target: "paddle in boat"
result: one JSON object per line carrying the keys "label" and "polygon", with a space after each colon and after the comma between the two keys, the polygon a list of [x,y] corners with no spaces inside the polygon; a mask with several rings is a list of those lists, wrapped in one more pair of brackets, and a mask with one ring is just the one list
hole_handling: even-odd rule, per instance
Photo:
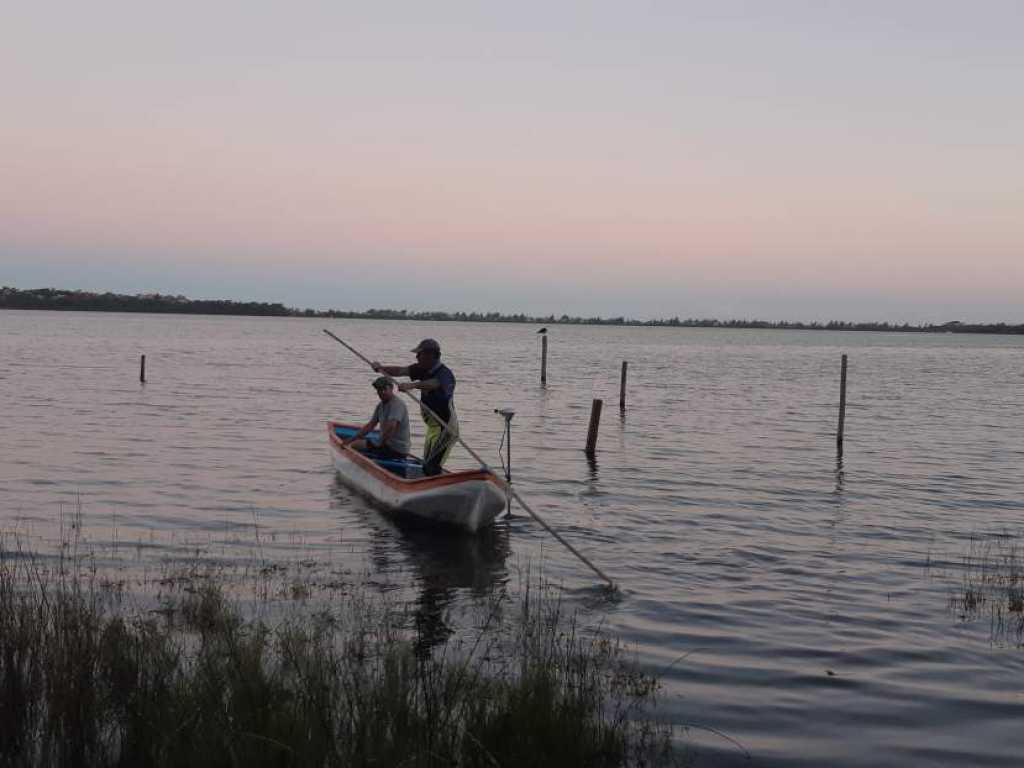
{"label": "paddle in boat", "polygon": [[[361,426],[334,421],[328,421],[328,433],[334,465],[340,479],[348,486],[385,508],[411,520],[461,528],[473,533],[489,525],[506,506],[506,495],[503,484],[494,473],[486,469],[458,471],[443,471],[440,475],[429,477],[423,475],[420,460],[411,458],[401,460],[381,459],[362,453],[342,444],[342,440],[351,438]],[[371,433],[370,437],[375,438],[378,433]]]}

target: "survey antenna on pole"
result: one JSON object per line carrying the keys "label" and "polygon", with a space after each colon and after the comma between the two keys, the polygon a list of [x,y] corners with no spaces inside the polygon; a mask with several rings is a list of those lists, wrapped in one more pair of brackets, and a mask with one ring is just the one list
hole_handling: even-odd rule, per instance
{"label": "survey antenna on pole", "polygon": [[[511,484],[497,476],[500,483],[504,482],[509,493],[543,528],[602,579],[612,588],[616,588],[615,582],[610,578],[557,532],[532,509]],[[372,368],[372,362],[353,347],[327,329],[323,329],[324,333],[337,341]],[[489,469],[488,465],[480,457],[460,436],[455,436],[458,442],[484,469]],[[447,423],[418,398],[408,392],[404,393],[418,404],[435,419],[447,428]]]}
{"label": "survey antenna on pole", "polygon": [[[511,485],[511,421],[515,413],[514,409],[508,408],[502,409],[494,409],[494,412],[503,417],[505,424],[504,430],[498,452],[505,472],[505,477],[507,482],[506,491],[506,515],[511,517],[511,501],[512,499],[510,491]],[[506,448],[505,449],[506,458],[502,458],[502,447]]]}

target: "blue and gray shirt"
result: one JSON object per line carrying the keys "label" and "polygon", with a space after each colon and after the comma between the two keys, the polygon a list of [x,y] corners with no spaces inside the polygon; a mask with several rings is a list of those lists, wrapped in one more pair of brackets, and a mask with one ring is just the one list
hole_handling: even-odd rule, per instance
{"label": "blue and gray shirt", "polygon": [[409,378],[414,381],[437,379],[440,385],[437,389],[422,392],[420,400],[446,422],[451,421],[451,405],[456,384],[456,380],[452,371],[443,363],[439,362],[432,367],[428,368],[417,363],[409,366],[408,371]]}

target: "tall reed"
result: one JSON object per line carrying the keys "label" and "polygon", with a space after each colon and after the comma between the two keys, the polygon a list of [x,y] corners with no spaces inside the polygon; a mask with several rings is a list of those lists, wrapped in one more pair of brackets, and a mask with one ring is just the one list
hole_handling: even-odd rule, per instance
{"label": "tall reed", "polygon": [[1019,535],[1005,534],[985,539],[973,539],[962,559],[960,584],[949,600],[949,607],[964,620],[972,620],[987,611],[989,615],[992,643],[1011,643],[1024,647],[1024,550]]}

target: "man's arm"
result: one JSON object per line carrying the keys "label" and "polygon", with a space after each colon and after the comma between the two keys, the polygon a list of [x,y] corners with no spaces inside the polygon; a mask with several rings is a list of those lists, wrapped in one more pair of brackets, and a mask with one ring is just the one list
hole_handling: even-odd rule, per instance
{"label": "man's arm", "polygon": [[406,392],[415,389],[419,389],[423,391],[431,391],[440,388],[441,384],[439,380],[435,378],[417,381],[403,382],[398,384],[399,391]]}
{"label": "man's arm", "polygon": [[381,423],[381,444],[386,445],[392,436],[397,432],[399,425],[399,420],[388,420]]}
{"label": "man's arm", "polygon": [[447,399],[453,397],[455,386],[455,380],[453,374],[446,368],[442,366],[429,378],[407,384],[398,385],[405,391],[411,389],[419,389],[425,392],[431,392],[440,390]]}
{"label": "man's arm", "polygon": [[383,365],[377,361],[372,361],[371,366],[374,371],[379,373],[383,373],[390,376],[408,376],[409,366],[389,366]]}
{"label": "man's arm", "polygon": [[342,445],[347,446],[352,442],[361,438],[373,430],[377,423],[376,419],[372,419],[364,425],[357,433],[350,438],[342,441]]}

